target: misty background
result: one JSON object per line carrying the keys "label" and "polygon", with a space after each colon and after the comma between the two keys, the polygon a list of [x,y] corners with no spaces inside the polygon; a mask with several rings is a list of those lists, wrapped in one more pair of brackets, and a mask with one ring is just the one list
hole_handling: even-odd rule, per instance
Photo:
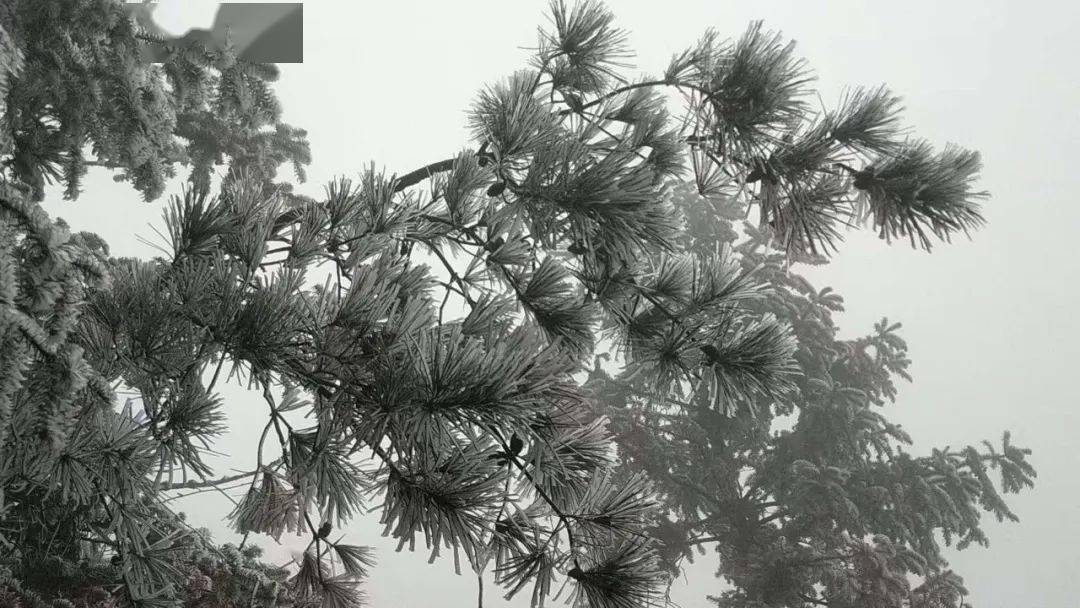
{"label": "misty background", "polygon": [[[981,151],[985,165],[979,186],[992,193],[983,210],[988,225],[967,240],[936,246],[932,254],[878,240],[871,232],[851,232],[829,266],[794,268],[820,287],[831,285],[844,296],[846,311],[838,316],[843,338],[861,335],[883,316],[903,323],[902,336],[909,342],[914,384],[901,384],[899,398],[886,414],[913,434],[915,452],[996,439],[1008,428],[1017,445],[1031,447],[1039,476],[1034,490],[1009,499],[1021,523],[986,526],[992,546],[951,553],[952,566],[964,576],[972,604],[982,608],[1080,606],[1080,457],[1073,443],[1080,421],[1076,406],[1076,364],[1080,359],[1080,267],[1073,252],[1080,229],[1080,172],[1074,167],[1080,144],[1080,83],[1074,61],[1080,54],[1080,8],[1071,2],[966,1],[943,3],[922,0],[899,3],[774,1],[608,0],[619,26],[629,31],[637,71],[659,74],[673,54],[693,44],[708,27],[735,38],[756,18],[798,43],[797,51],[814,69],[825,105],[834,107],[844,86],[886,84],[905,99],[905,123],[939,147],[949,142]],[[496,0],[364,2],[313,0],[305,4],[304,63],[284,65],[276,90],[284,108],[283,120],[308,130],[314,159],[300,192],[321,198],[323,185],[337,174],[352,177],[368,162],[400,174],[454,154],[467,144],[466,112],[479,89],[524,67],[547,11],[546,0]],[[475,606],[476,580],[470,572],[456,577],[450,555],[427,565],[428,551],[394,553],[396,543],[382,537],[375,513],[342,530],[353,543],[373,545],[379,563],[364,586],[374,607]],[[81,200],[66,203],[54,187],[44,209],[106,239],[116,256],[150,256],[159,253],[136,237],[156,241],[165,199],[145,204],[128,184],[113,182],[108,171],[92,168]],[[252,468],[262,402],[234,382],[222,388],[232,432],[217,442],[219,474]],[[704,608],[724,584],[714,577],[715,556],[699,557],[672,589],[672,599],[685,608]],[[177,501],[194,525],[207,526],[219,541],[236,541],[223,519],[233,506],[223,494],[210,492]],[[487,579],[485,606],[528,606],[527,594],[505,603]],[[269,559],[280,563],[290,559],[289,547],[260,538]],[[197,27],[205,27],[205,8],[191,7]]]}

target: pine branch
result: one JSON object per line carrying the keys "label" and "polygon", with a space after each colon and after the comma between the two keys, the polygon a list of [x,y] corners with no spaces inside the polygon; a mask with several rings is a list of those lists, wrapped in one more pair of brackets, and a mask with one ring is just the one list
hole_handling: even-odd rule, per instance
{"label": "pine branch", "polygon": [[434,176],[434,175],[452,170],[455,162],[457,158],[450,158],[435,162],[407,173],[395,179],[394,193],[401,192],[408,188]]}
{"label": "pine branch", "polygon": [[[523,474],[541,498],[553,511],[566,531],[571,551],[575,551],[578,547],[570,525],[570,518],[562,510],[555,501],[551,498],[535,480],[516,456],[511,456],[510,460]],[[576,552],[572,558],[576,567],[580,568]],[[503,447],[507,454],[512,454],[508,445],[503,444]]]}
{"label": "pine branch", "polygon": [[158,487],[160,491],[168,491],[182,489],[189,489],[208,488],[214,486],[219,486],[255,475],[260,471],[256,470],[222,477],[214,479],[200,480],[202,481],[191,480],[166,484],[159,484]]}

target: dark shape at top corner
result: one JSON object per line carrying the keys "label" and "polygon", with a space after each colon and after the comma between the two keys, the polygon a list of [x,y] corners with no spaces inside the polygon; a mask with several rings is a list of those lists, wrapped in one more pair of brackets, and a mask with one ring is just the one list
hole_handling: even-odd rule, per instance
{"label": "dark shape at top corner", "polygon": [[[209,48],[222,49],[225,45],[227,32],[231,37],[232,43],[239,58],[246,61],[265,63],[303,63],[303,3],[233,3],[229,2],[220,4],[211,29],[192,29],[182,36],[176,38],[165,36],[166,41],[182,46],[197,43]],[[153,45],[148,51],[155,62],[163,61],[166,49]]]}

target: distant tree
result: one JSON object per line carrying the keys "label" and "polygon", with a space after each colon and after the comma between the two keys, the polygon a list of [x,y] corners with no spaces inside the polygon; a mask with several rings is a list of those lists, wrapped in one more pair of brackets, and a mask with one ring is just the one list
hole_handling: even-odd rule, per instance
{"label": "distant tree", "polygon": [[[434,559],[446,548],[479,577],[490,569],[509,597],[528,589],[537,606],[565,583],[576,606],[621,608],[662,603],[676,557],[704,533],[717,535],[725,574],[739,589],[722,601],[743,606],[874,605],[955,606],[933,539],[937,531],[980,541],[977,503],[1004,514],[984,467],[1005,467],[1007,491],[1031,481],[1023,452],[1007,445],[1004,455],[943,452],[930,460],[887,454],[904,436],[867,405],[893,396],[890,374],[904,371],[903,348],[887,325],[867,343],[836,342],[827,310],[838,302],[826,292],[809,297],[783,265],[833,252],[842,225],[870,220],[885,238],[904,238],[921,247],[979,225],[976,154],[951,147],[940,154],[897,131],[897,100],[884,89],[852,91],[836,111],[814,114],[807,102],[809,76],[789,45],[755,25],[735,44],[711,35],[674,59],[661,78],[629,82],[619,75],[629,54],[609,12],[597,3],[554,4],[552,30],[542,30],[532,68],[482,92],[469,118],[477,148],[399,176],[366,169],[357,180],[334,179],[321,201],[301,199],[271,181],[281,143],[230,148],[238,114],[220,125],[198,111],[217,156],[186,149],[196,170],[224,161],[230,169],[219,191],[212,192],[202,169],[166,209],[163,256],[150,260],[113,259],[92,235],[69,236],[19,190],[36,193],[34,173],[15,161],[0,206],[8,238],[0,240],[0,325],[3,516],[0,533],[16,550],[6,590],[44,589],[26,574],[56,558],[80,572],[109,565],[109,597],[120,603],[166,605],[230,602],[210,593],[224,588],[279,604],[355,605],[371,556],[336,532],[368,502],[379,499],[386,532],[413,550],[419,534]],[[287,584],[250,554],[214,546],[167,511],[167,496],[240,482],[245,490],[229,520],[243,536],[296,534],[308,540]],[[224,430],[218,385],[237,378],[259,394],[267,407],[254,470],[218,478],[203,458],[207,444]],[[747,245],[717,214],[758,211]],[[912,596],[902,574],[919,571],[919,556],[933,583]],[[611,378],[598,364],[607,340],[626,370]],[[794,432],[775,439],[770,432],[777,415],[797,414]],[[909,479],[929,484],[923,494],[887,495]],[[42,157],[34,145],[15,148],[28,158]],[[112,1],[75,3],[114,11]],[[133,397],[117,408],[114,389]]]}
{"label": "distant tree", "polygon": [[[1031,487],[1035,473],[1025,458],[1031,451],[1013,446],[1006,432],[999,449],[991,445],[939,449],[921,457],[904,450],[912,438],[879,410],[897,397],[896,378],[909,380],[907,346],[898,334],[900,324],[883,319],[867,337],[840,339],[831,314],[843,310],[843,299],[829,287],[819,290],[793,271],[772,235],[748,224],[738,225],[745,215],[745,200],[735,196],[702,196],[692,188],[681,187],[673,199],[689,220],[681,242],[688,252],[728,251],[742,271],[754,277],[760,291],[740,303],[739,315],[774,317],[789,326],[796,340],[794,384],[786,394],[775,395],[759,390],[752,365],[759,337],[752,332],[729,344],[710,364],[726,374],[728,398],[718,407],[701,392],[663,400],[655,399],[654,382],[630,369],[613,376],[598,370],[587,383],[600,413],[610,416],[622,467],[648,475],[662,498],[652,531],[668,568],[677,573],[680,561],[703,547],[714,547],[720,558],[719,573],[733,588],[713,599],[725,607],[793,606],[942,608],[960,606],[967,594],[960,576],[949,569],[940,545],[987,544],[979,511],[990,513],[1000,521],[1017,519],[1000,494]],[[690,285],[690,266],[658,265],[655,282]],[[662,342],[643,340],[625,344],[633,359],[663,359]],[[666,295],[663,304],[678,315],[684,304]],[[1001,473],[999,487],[989,477],[995,468]]]}

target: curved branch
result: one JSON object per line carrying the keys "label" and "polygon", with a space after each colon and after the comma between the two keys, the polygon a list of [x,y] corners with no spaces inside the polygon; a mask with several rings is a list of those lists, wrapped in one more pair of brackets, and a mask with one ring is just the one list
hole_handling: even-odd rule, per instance
{"label": "curved branch", "polygon": [[202,480],[203,481],[190,480],[183,482],[179,482],[168,484],[163,484],[158,488],[163,491],[186,489],[192,489],[207,488],[222,485],[255,475],[257,471],[246,472],[214,479]]}
{"label": "curved branch", "polygon": [[393,191],[396,193],[400,192],[429,178],[436,174],[450,171],[456,161],[456,158],[449,158],[425,166],[410,172],[394,180],[394,186]]}

